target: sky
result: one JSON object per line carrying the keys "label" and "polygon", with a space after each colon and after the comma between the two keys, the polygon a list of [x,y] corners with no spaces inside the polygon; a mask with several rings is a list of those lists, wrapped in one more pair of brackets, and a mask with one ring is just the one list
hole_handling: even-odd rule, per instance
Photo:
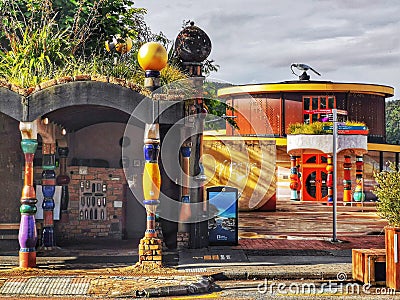
{"label": "sky", "polygon": [[313,67],[321,76],[308,72],[312,80],[323,80],[337,82],[371,83],[392,86],[395,90],[395,96],[388,100],[400,99],[400,0],[305,0],[301,1],[279,0],[201,0],[197,1],[183,0],[136,0],[134,6],[147,8],[145,20],[153,32],[162,32],[173,41],[182,28],[183,21],[191,20],[208,34],[212,43],[212,51],[209,58],[214,60],[220,67],[219,71],[211,74],[211,78],[235,84],[271,83],[299,79],[290,70],[291,63],[304,63]]}

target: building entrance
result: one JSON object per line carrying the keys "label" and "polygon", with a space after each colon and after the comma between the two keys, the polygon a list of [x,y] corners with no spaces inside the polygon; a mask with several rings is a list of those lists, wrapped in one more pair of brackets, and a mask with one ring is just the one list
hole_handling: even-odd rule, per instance
{"label": "building entrance", "polygon": [[322,154],[304,154],[302,159],[303,163],[302,168],[303,173],[302,176],[302,199],[306,201],[327,201],[328,190],[327,185],[327,170],[326,172],[327,159],[326,155]]}

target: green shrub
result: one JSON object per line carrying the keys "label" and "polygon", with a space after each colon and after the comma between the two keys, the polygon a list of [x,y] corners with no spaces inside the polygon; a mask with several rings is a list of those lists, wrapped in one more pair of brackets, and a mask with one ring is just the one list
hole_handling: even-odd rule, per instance
{"label": "green shrub", "polygon": [[377,196],[378,200],[376,208],[377,208],[377,212],[380,217],[387,220],[390,226],[394,226],[396,227],[400,226],[400,172],[395,163],[393,162],[388,162],[389,170],[376,173],[374,175],[377,184],[374,188],[373,193]]}
{"label": "green shrub", "polygon": [[[310,124],[300,123],[294,123],[290,124],[287,128],[287,134],[293,134],[291,135],[302,134],[316,135],[321,134],[332,134],[332,130],[329,129],[325,130],[324,127],[334,126],[332,122],[314,122]],[[346,120],[345,125],[350,126],[366,126],[366,124],[362,122],[354,121],[347,121]]]}

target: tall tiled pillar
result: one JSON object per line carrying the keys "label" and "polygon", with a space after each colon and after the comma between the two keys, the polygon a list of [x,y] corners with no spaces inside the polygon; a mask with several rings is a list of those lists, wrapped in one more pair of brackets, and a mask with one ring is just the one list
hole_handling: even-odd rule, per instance
{"label": "tall tiled pillar", "polygon": [[19,234],[18,240],[20,245],[19,258],[19,265],[23,268],[30,268],[36,266],[36,250],[35,248],[37,240],[37,235],[35,219],[35,214],[37,209],[35,204],[37,203],[36,194],[33,185],[33,161],[35,152],[37,148],[37,126],[36,122],[20,122],[20,130],[22,137],[21,145],[25,160],[24,177],[24,185],[22,190],[20,211],[21,215]]}
{"label": "tall tiled pillar", "polygon": [[158,237],[156,230],[156,226],[155,222],[157,206],[159,205],[159,199],[161,183],[161,176],[158,161],[159,151],[160,149],[159,128],[158,124],[146,124],[144,143],[145,141],[144,150],[145,164],[143,178],[143,187],[144,201],[147,217],[145,236],[140,242],[139,247],[139,262],[142,264],[148,262],[156,263],[156,264],[161,265],[162,253],[162,241]]}
{"label": "tall tiled pillar", "polygon": [[343,196],[343,201],[344,203],[349,202],[351,202],[351,196],[352,198],[351,191],[351,171],[352,165],[351,160],[351,156],[345,155],[344,158],[343,168],[344,172],[343,177],[343,185],[344,189]]}
{"label": "tall tiled pillar", "polygon": [[46,118],[37,122],[38,132],[42,139],[42,184],[43,202],[42,204],[44,221],[42,234],[41,245],[43,248],[50,250],[55,246],[54,233],[54,213],[55,203],[53,198],[55,193],[56,180],[55,165],[56,140],[55,137],[55,124],[48,122],[50,121]]}
{"label": "tall tiled pillar", "polygon": [[297,188],[298,200],[300,200],[302,199],[301,194],[302,185],[302,181],[301,177],[302,175],[300,171],[300,166],[301,158],[302,157],[298,156],[296,158],[297,177],[297,181],[298,183]]}
{"label": "tall tiled pillar", "polygon": [[58,147],[59,161],[60,170],[59,174],[56,179],[56,183],[61,186],[61,220],[67,223],[69,219],[68,216],[69,191],[68,187],[69,181],[70,183],[70,178],[67,174],[67,159],[69,152],[69,148],[67,147]]}
{"label": "tall tiled pillar", "polygon": [[333,186],[333,176],[336,174],[333,174],[334,167],[333,164],[333,159],[332,155],[327,155],[327,164],[326,169],[328,174],[327,175],[327,179],[328,197],[328,203],[332,204],[333,202],[333,188],[337,188]]}
{"label": "tall tiled pillar", "polygon": [[298,182],[298,174],[296,161],[296,156],[292,155],[290,157],[291,166],[290,171],[290,182],[291,196],[291,200],[295,200],[295,201],[299,200],[298,193],[297,191],[299,183]]}
{"label": "tall tiled pillar", "polygon": [[362,202],[364,200],[363,183],[363,156],[356,156],[356,185],[355,190],[353,196],[354,201],[358,202]]}
{"label": "tall tiled pillar", "polygon": [[42,235],[41,246],[45,248],[50,249],[55,246],[54,233],[54,211],[55,205],[54,198],[56,182],[55,163],[55,143],[43,143],[42,148],[43,159],[42,168],[42,184],[43,202],[42,204],[44,221]]}
{"label": "tall tiled pillar", "polygon": [[189,223],[187,223],[190,219],[192,215],[190,200],[190,191],[189,187],[190,183],[190,163],[191,147],[191,143],[189,139],[182,144],[180,151],[180,157],[182,173],[181,178],[181,194],[180,192],[181,199],[181,203],[178,228],[177,239],[178,248],[187,248],[189,245],[189,234],[188,232],[190,228]]}
{"label": "tall tiled pillar", "polygon": [[182,175],[181,199],[182,204],[179,221],[183,222],[188,221],[190,217],[191,213],[190,206],[190,193],[189,189],[190,177],[189,173],[190,171],[190,164],[191,146],[191,142],[187,142],[182,145],[181,150]]}
{"label": "tall tiled pillar", "polygon": [[[159,115],[158,104],[154,99],[152,103],[153,107],[152,123],[146,123],[144,137],[144,152],[145,164],[143,176],[143,189],[144,199],[143,203],[145,206],[147,217],[147,221],[145,237],[140,240],[139,249],[139,262],[142,266],[147,263],[162,266],[162,241],[158,236],[156,230],[156,211],[159,204],[159,199],[161,184],[161,177],[158,160],[160,149],[160,144]],[[163,46],[154,42],[144,44],[139,50],[138,55],[138,61],[140,65],[145,71],[145,80],[144,85],[153,94],[160,85],[160,71],[167,65],[167,52]]]}

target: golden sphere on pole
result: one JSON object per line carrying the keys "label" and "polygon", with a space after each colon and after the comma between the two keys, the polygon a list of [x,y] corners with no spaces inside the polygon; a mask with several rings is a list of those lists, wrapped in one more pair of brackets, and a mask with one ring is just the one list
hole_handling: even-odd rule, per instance
{"label": "golden sphere on pole", "polygon": [[166,49],[160,44],[156,42],[148,42],[141,46],[138,52],[138,61],[141,67],[146,71],[159,71],[163,69],[167,64],[168,59],[168,55]]}

